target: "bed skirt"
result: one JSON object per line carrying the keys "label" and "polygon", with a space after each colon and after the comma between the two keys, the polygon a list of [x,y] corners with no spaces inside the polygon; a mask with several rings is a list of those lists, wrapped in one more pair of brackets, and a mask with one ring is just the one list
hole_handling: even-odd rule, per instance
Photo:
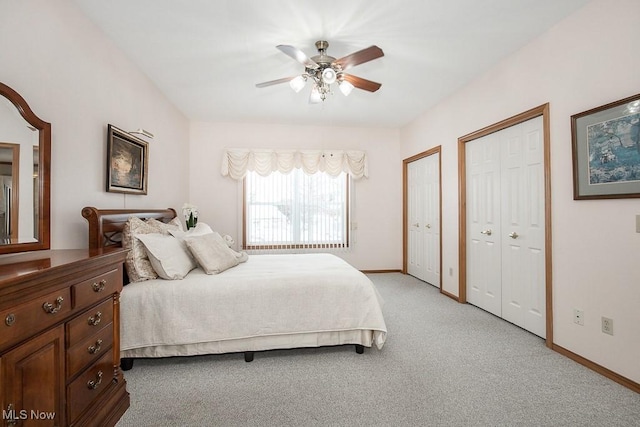
{"label": "bed skirt", "polygon": [[187,356],[269,350],[276,349],[286,349],[306,347],[314,347],[356,344],[371,348],[374,338],[374,331],[368,330],[350,330],[346,331],[338,331],[311,333],[275,335],[267,336],[261,336],[239,339],[180,345],[164,345],[135,348],[121,351],[121,358],[153,358],[179,356]]}

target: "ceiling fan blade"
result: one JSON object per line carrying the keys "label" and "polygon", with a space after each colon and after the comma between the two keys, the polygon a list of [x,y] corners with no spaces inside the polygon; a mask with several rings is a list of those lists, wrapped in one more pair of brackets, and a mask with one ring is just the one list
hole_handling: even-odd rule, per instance
{"label": "ceiling fan blade", "polygon": [[381,83],[374,82],[363,78],[348,74],[342,72],[341,77],[344,81],[351,83],[354,87],[371,92],[375,92],[381,87]]}
{"label": "ceiling fan blade", "polygon": [[292,76],[294,77],[288,77],[270,81],[260,83],[256,84],[256,88],[261,88],[270,86],[274,85],[288,82],[294,79],[297,76]]}
{"label": "ceiling fan blade", "polygon": [[346,70],[352,67],[384,56],[383,50],[374,45],[369,47],[353,53],[344,57],[338,59],[334,61],[332,65],[339,65],[342,70]]}
{"label": "ceiling fan blade", "polygon": [[275,47],[297,61],[306,66],[304,67],[315,69],[319,67],[317,63],[311,59],[303,52],[297,48],[293,46],[287,45],[279,45]]}

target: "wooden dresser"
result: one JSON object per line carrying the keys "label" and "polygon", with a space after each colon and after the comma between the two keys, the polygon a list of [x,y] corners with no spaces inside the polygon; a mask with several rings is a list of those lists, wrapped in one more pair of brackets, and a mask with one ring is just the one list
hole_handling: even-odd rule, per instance
{"label": "wooden dresser", "polygon": [[2,426],[114,426],[129,406],[129,396],[120,367],[119,348],[119,295],[122,288],[125,251],[121,249],[105,250],[83,250],[40,251],[0,256],[0,405]]}

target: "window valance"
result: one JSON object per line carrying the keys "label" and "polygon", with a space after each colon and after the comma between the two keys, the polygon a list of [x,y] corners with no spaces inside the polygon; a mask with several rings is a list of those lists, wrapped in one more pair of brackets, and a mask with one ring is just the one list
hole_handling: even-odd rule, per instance
{"label": "window valance", "polygon": [[352,150],[293,150],[283,149],[279,150],[269,149],[227,149],[223,156],[221,174],[237,180],[243,179],[248,171],[254,171],[265,177],[275,170],[285,174],[290,172],[295,168],[301,168],[306,174],[313,174],[319,171],[324,172],[332,176],[337,176],[342,172],[350,174],[353,178],[358,179],[368,176],[368,167],[366,153],[362,151]]}

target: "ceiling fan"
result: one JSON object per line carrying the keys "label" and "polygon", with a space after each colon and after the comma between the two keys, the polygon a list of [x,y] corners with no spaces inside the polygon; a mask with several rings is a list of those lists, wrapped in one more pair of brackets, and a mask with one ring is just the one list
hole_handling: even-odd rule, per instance
{"label": "ceiling fan", "polygon": [[384,56],[383,50],[374,45],[338,59],[326,54],[329,43],[323,40],[319,40],[315,44],[319,54],[310,58],[298,48],[288,45],[277,45],[276,48],[305,66],[305,72],[298,76],[288,77],[256,84],[256,87],[261,88],[277,84],[289,82],[292,89],[297,92],[303,89],[307,80],[311,80],[313,85],[309,101],[311,103],[320,103],[326,99],[327,94],[331,93],[331,84],[337,82],[342,93],[346,96],[350,94],[354,87],[371,92],[375,92],[381,87],[380,83],[375,82],[346,73],[344,72],[352,67]]}

